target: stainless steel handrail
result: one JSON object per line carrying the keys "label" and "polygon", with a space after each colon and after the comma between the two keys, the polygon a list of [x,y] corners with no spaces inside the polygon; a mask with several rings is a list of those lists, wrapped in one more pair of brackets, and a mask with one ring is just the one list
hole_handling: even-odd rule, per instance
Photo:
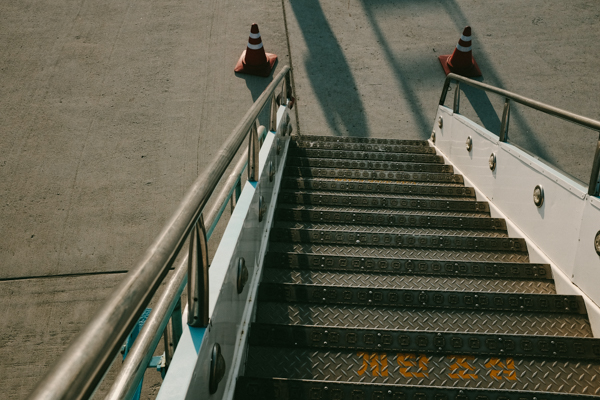
{"label": "stainless steel handrail", "polygon": [[[151,313],[128,353],[126,358],[105,399],[110,400],[130,399],[135,392],[143,376],[170,318],[173,311],[187,283],[188,256],[186,255],[175,269],[172,277],[159,298]],[[247,163],[247,155],[243,155],[236,164],[213,203],[204,220],[207,228],[207,240],[210,238],[228,202],[232,197]]]}
{"label": "stainless steel handrail", "polygon": [[[503,96],[505,100],[501,128],[499,133],[500,141],[507,142],[508,138],[508,124],[510,112],[510,100],[542,112],[596,131],[600,132],[600,121],[579,115],[509,91],[502,89],[477,81],[452,73],[450,73],[446,78],[440,99],[439,104],[444,105],[451,81],[462,83],[481,90]],[[600,190],[598,180],[600,173],[600,135],[596,148],[588,189],[588,194],[592,196],[600,196]],[[460,98],[458,84],[454,96],[453,112],[458,112]]]}
{"label": "stainless steel handrail", "polygon": [[121,345],[158,288],[198,220],[210,196],[259,115],[281,81],[287,77],[285,87],[289,81],[289,66],[285,66],[259,97],[233,131],[204,174],[198,177],[186,194],[176,211],[138,263],[126,276],[92,320],[71,344],[30,395],[30,399],[82,399],[90,397],[110,366]]}

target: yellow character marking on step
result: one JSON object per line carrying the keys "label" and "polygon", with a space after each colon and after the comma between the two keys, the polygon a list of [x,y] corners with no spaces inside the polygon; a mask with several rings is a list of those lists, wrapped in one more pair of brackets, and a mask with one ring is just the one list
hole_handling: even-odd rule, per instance
{"label": "yellow character marking on step", "polygon": [[[404,377],[411,378],[413,377],[418,378],[423,378],[428,377],[428,370],[427,363],[429,362],[429,358],[422,354],[417,357],[416,354],[408,353],[397,353],[397,360],[399,367],[400,372]],[[408,371],[412,367],[418,367],[417,371]]]}
{"label": "yellow character marking on step", "polygon": [[478,379],[478,375],[470,372],[471,371],[475,371],[475,367],[469,364],[469,361],[474,359],[474,356],[460,356],[457,355],[453,356],[446,356],[455,362],[449,366],[452,372],[448,374],[450,378],[455,379]]}
{"label": "yellow character marking on step", "polygon": [[363,358],[363,363],[361,367],[358,372],[359,375],[362,375],[368,372],[370,367],[371,375],[374,376],[388,376],[388,366],[387,355],[384,353],[378,353],[358,352],[357,355]]}
{"label": "yellow character marking on step", "polygon": [[490,369],[490,376],[497,380],[508,379],[506,380],[517,381],[514,359],[510,358],[506,358],[506,363],[502,363],[501,359],[492,357],[485,365],[486,368]]}

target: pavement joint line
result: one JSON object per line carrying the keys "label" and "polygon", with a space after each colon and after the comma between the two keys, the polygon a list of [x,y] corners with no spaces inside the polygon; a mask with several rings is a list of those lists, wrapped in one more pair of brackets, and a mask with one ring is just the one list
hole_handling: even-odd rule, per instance
{"label": "pavement joint line", "polygon": [[14,277],[4,278],[0,278],[0,283],[5,282],[25,280],[42,279],[58,278],[77,277],[91,276],[102,275],[111,275],[124,274],[130,272],[127,270],[117,270],[113,271],[104,271],[96,272],[78,273],[64,274],[48,275],[30,276]]}

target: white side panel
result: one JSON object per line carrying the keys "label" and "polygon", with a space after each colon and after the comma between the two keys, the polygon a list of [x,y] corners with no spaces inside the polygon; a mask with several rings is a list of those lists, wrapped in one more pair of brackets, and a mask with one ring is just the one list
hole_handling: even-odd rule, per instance
{"label": "white side panel", "polygon": [[584,292],[589,293],[597,302],[600,297],[600,256],[596,253],[594,245],[595,237],[600,230],[600,199],[594,197],[588,198],[584,210],[578,237],[578,243],[572,279]]}
{"label": "white side panel", "polygon": [[[492,199],[495,205],[503,211],[530,238],[543,249],[547,256],[556,263],[567,276],[572,276],[574,259],[577,246],[579,228],[585,202],[583,188],[570,190],[566,188],[569,184],[561,176],[528,154],[505,143],[501,143],[497,158],[497,166],[496,185]],[[544,192],[544,201],[542,206],[538,208],[533,201],[533,193],[536,185],[542,185]]]}
{"label": "white side panel", "polygon": [[[452,127],[453,120],[452,117],[452,111],[445,107],[440,106],[438,110],[438,114],[434,123],[433,132],[435,132],[436,138],[436,145],[446,156],[450,157],[450,150]],[[440,128],[438,123],[441,116],[443,120],[443,126]]]}
{"label": "white side panel", "polygon": [[[451,139],[451,156],[453,164],[460,168],[464,175],[468,176],[470,181],[476,186],[489,198],[493,198],[495,185],[496,174],[496,170],[492,171],[489,167],[489,158],[492,153],[497,153],[498,147],[498,138],[490,132],[459,115],[455,115],[453,119]],[[470,151],[467,150],[466,143],[468,137],[472,138],[472,147]]]}
{"label": "white side panel", "polygon": [[[478,199],[490,201],[492,217],[506,218],[509,234],[514,237],[523,237],[527,241],[531,261],[549,263],[553,268],[557,292],[563,294],[579,294],[584,296],[591,324],[596,335],[600,334],[600,288],[600,258],[594,250],[594,238],[600,227],[600,199],[587,197],[587,189],[564,174],[511,144],[499,142],[497,136],[458,114],[452,114],[449,108],[440,105],[434,126],[436,134],[436,148],[455,166],[456,172],[464,175],[466,184],[475,186]],[[536,185],[541,185],[544,190],[544,204],[538,208],[533,201],[533,192]],[[489,168],[489,157],[492,152],[496,154],[496,168],[493,173]],[[472,150],[467,152],[465,143],[468,136],[472,137]],[[440,115],[444,119],[443,130],[437,128]]]}

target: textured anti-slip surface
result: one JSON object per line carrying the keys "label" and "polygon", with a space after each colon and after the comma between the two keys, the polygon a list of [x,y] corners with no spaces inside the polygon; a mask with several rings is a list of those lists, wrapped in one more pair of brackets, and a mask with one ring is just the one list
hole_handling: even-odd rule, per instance
{"label": "textured anti-slip surface", "polygon": [[527,244],[522,238],[509,237],[504,220],[490,217],[488,203],[476,201],[474,189],[464,186],[462,177],[443,161],[427,141],[413,141],[305,136],[291,140],[258,295],[257,311],[249,333],[247,357],[236,387],[236,399],[427,400],[545,400],[600,396],[600,342],[593,337],[582,298],[556,294],[550,265],[529,263]]}

